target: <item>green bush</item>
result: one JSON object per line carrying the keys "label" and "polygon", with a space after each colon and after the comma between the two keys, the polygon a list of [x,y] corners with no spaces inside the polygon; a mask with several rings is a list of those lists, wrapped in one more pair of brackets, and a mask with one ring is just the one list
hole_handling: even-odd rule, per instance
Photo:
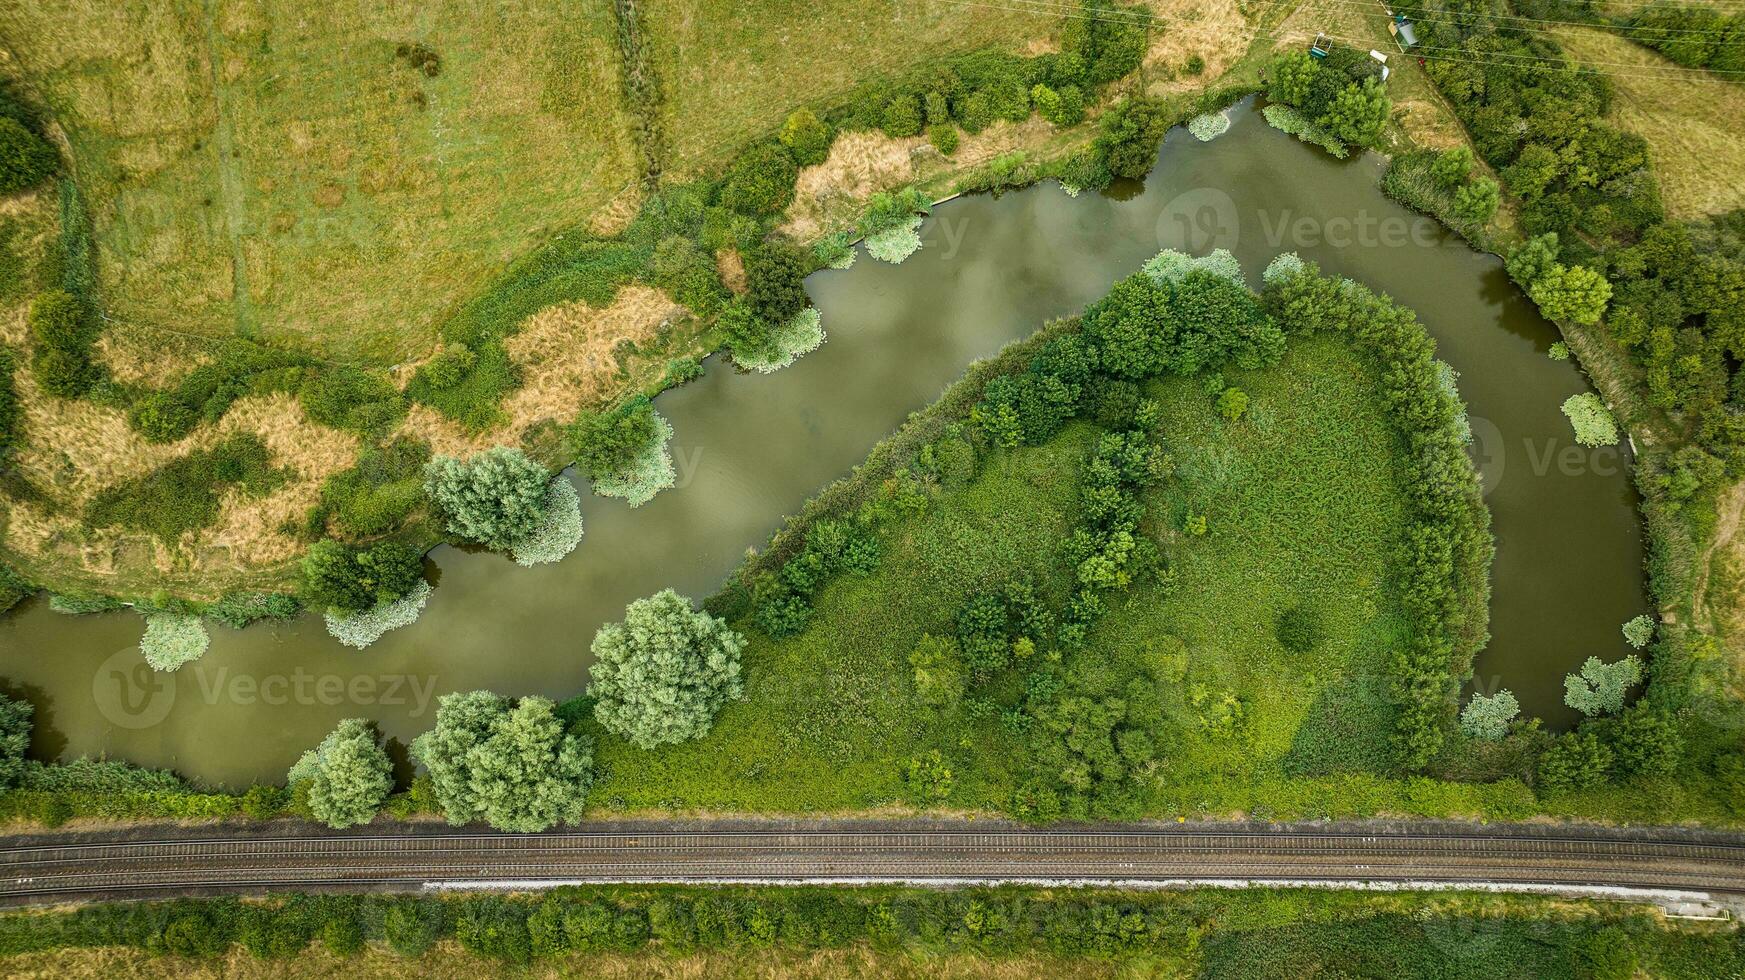
{"label": "green bush", "polygon": [[400,393],[387,378],[348,365],[342,365],[322,369],[306,375],[298,391],[299,401],[308,417],[319,424],[369,435],[378,435],[393,427],[404,412],[404,405]]}
{"label": "green bush", "polygon": [[794,158],[780,142],[769,142],[756,145],[736,158],[724,177],[720,195],[720,203],[733,211],[756,217],[776,214],[792,202],[798,169]]}
{"label": "green bush", "polygon": [[747,286],[746,301],[753,312],[768,324],[781,324],[790,320],[804,308],[809,301],[804,286],[804,279],[811,270],[811,258],[805,250],[785,240],[774,239],[747,255],[745,262]]}
{"label": "green bush", "polygon": [[12,352],[0,348],[0,464],[6,463],[19,444],[23,412],[19,403],[14,378],[16,365]]}
{"label": "green bush", "polygon": [[923,109],[920,98],[913,94],[903,94],[892,100],[886,105],[882,118],[882,128],[886,135],[895,138],[905,138],[919,135],[924,125]]}
{"label": "green bush", "polygon": [[54,147],[16,119],[0,115],[0,195],[10,195],[41,184],[59,168],[59,157]]}
{"label": "green bush", "polygon": [[314,522],[318,531],[324,529],[330,521],[344,537],[352,539],[371,538],[397,529],[425,501],[424,468],[430,457],[428,444],[402,436],[382,447],[365,449],[352,467],[329,477],[322,487],[320,510]]}
{"label": "green bush", "polygon": [[316,748],[305,753],[288,773],[287,784],[293,792],[303,792],[312,817],[332,827],[342,828],[371,821],[393,787],[392,764],[380,741],[380,736],[365,719],[345,719]]}
{"label": "green bush", "polygon": [[826,160],[835,134],[829,126],[822,122],[810,109],[802,108],[788,115],[778,138],[789,151],[797,165],[802,167],[820,164]]}
{"label": "green bush", "polygon": [[499,830],[537,832],[558,824],[575,824],[581,817],[593,778],[592,742],[585,736],[568,732],[555,715],[552,701],[528,696],[516,702],[482,691],[446,695],[440,699],[435,727],[412,742],[412,757],[429,771],[435,794],[448,820],[457,826],[480,818]]}
{"label": "green bush", "polygon": [[64,290],[52,290],[39,294],[33,301],[26,320],[34,349],[32,367],[38,384],[50,393],[63,398],[79,397],[101,378],[101,370],[90,360],[90,347],[99,332],[100,325],[95,313],[85,301]]}
{"label": "green bush", "polygon": [[382,542],[367,548],[352,548],[333,541],[320,541],[313,546],[301,561],[300,568],[303,579],[301,598],[312,607],[347,613],[361,612],[406,596],[422,579],[422,558],[415,550],[396,542]]}
{"label": "green bush", "polygon": [[957,127],[949,122],[929,124],[927,132],[930,143],[943,155],[950,156],[955,153],[959,145],[959,137]]}
{"label": "green bush", "polygon": [[167,543],[175,542],[184,534],[210,526],[218,516],[222,495],[233,486],[253,495],[271,490],[281,475],[271,467],[266,446],[253,434],[237,433],[211,449],[193,451],[144,476],[99,490],[88,504],[83,519],[93,528],[117,527],[148,532]]}

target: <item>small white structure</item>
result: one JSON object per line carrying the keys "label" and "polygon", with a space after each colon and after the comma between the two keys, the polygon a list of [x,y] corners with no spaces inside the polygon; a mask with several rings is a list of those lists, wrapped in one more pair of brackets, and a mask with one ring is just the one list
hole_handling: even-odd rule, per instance
{"label": "small white structure", "polygon": [[1385,82],[1388,78],[1391,71],[1387,64],[1388,59],[1387,55],[1373,49],[1369,53],[1370,56],[1381,64],[1381,80]]}

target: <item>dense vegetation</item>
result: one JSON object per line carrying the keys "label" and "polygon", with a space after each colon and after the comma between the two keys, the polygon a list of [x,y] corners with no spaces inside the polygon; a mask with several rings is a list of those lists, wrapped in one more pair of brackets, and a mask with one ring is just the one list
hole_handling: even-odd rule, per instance
{"label": "dense vegetation", "polygon": [[1626,36],[1655,50],[1680,65],[1732,74],[1730,80],[1737,81],[1745,74],[1745,19],[1717,7],[1680,5],[1657,0],[1642,7],[1624,19]]}
{"label": "dense vegetation", "polygon": [[258,901],[215,899],[101,905],[0,917],[0,954],[11,956],[49,950],[128,946],[177,957],[217,957],[238,945],[255,958],[283,961],[315,946],[351,958],[373,943],[406,957],[422,956],[438,941],[454,940],[469,954],[502,964],[544,963],[586,970],[588,959],[552,960],[573,954],[649,951],[672,956],[707,950],[828,949],[864,945],[937,964],[939,955],[962,951],[999,962],[1036,950],[1175,975],[1232,978],[1333,975],[1355,977],[1703,977],[1728,975],[1742,967],[1739,943],[1727,933],[1670,927],[1642,911],[1619,905],[1435,893],[1390,896],[1277,890],[1238,892],[999,889],[835,888],[587,887],[562,888],[542,896],[306,896]]}
{"label": "dense vegetation", "polygon": [[[1691,610],[1696,553],[1714,532],[1719,491],[1745,475],[1745,383],[1740,368],[1740,300],[1745,297],[1745,240],[1736,214],[1686,224],[1665,218],[1644,139],[1605,122],[1614,91],[1604,75],[1572,66],[1548,33],[1520,30],[1506,2],[1463,0],[1416,6],[1426,48],[1459,54],[1430,61],[1426,70],[1465,124],[1475,148],[1515,201],[1524,237],[1509,252],[1508,271],[1551,318],[1558,319],[1620,403],[1626,421],[1655,437],[1644,442],[1634,470],[1652,545],[1649,566],[1651,588],[1662,607]],[[1647,689],[1631,712],[1590,722],[1562,741],[1550,758],[1552,783],[1592,785],[1673,770],[1682,751],[1704,760],[1678,768],[1683,781],[1731,798],[1738,741],[1729,728],[1738,706],[1709,694],[1696,675],[1714,640],[1686,624],[1661,629],[1649,650]],[[1567,406],[1572,418],[1596,433],[1612,419],[1590,403]],[[1631,364],[1623,370],[1611,363],[1613,350],[1622,350]],[[1650,8],[1643,23],[1665,15]]]}

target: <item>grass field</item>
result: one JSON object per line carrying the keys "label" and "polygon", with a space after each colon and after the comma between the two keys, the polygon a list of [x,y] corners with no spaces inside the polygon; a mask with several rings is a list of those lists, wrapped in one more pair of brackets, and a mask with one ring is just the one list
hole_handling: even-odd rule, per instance
{"label": "grass field", "polygon": [[1654,51],[1609,32],[1597,29],[1561,28],[1555,35],[1573,59],[1598,65],[1617,87],[1611,122],[1648,140],[1653,167],[1669,216],[1692,219],[1745,206],[1745,131],[1738,123],[1745,115],[1745,87],[1696,70],[1681,69]]}
{"label": "grass field", "polygon": [[[1165,549],[1178,576],[1172,588],[1140,587],[1116,604],[1069,667],[1070,688],[1096,696],[1117,692],[1175,652],[1186,654],[1160,682],[1170,715],[1168,763],[1147,784],[1153,805],[1170,812],[1241,803],[1204,795],[1227,780],[1249,787],[1294,776],[1385,772],[1390,712],[1365,686],[1401,627],[1389,564],[1404,516],[1393,434],[1365,368],[1333,339],[1305,341],[1273,371],[1227,373],[1254,399],[1251,419],[1225,423],[1196,381],[1162,382],[1164,444],[1176,460],[1177,474],[1153,500],[1154,511],[1169,526],[1183,511],[1208,515],[1204,538],[1170,533]],[[1024,576],[1050,597],[1067,591],[1061,552],[1078,513],[1076,472],[1097,430],[1079,422],[1043,446],[996,454],[973,484],[887,534],[887,553],[871,577],[838,579],[823,590],[807,631],[779,641],[747,626],[747,700],[724,708],[711,735],[699,742],[645,753],[606,739],[599,758],[610,774],[597,791],[607,806],[787,810],[866,809],[911,801],[900,773],[908,758],[938,748],[950,759],[958,783],[946,806],[1001,809],[1026,772],[1024,741],[1001,729],[1000,720],[929,708],[915,691],[907,658],[921,633],[951,634],[954,614],[972,591]],[[1327,642],[1307,656],[1287,654],[1273,636],[1274,617],[1297,601],[1312,605],[1326,625]],[[1207,718],[1227,694],[1242,704],[1243,721],[1222,730]]]}
{"label": "grass field", "polygon": [[[431,349],[438,315],[476,290],[508,261],[612,202],[636,173],[620,106],[611,5],[571,0],[496,6],[449,2],[426,5],[282,5],[253,0],[170,3],[145,8],[69,0],[0,2],[0,39],[64,128],[81,186],[91,203],[106,304],[120,320],[215,336],[239,333],[339,357],[391,363]],[[440,60],[428,68],[398,47],[420,44]]]}
{"label": "grass field", "polygon": [[664,94],[660,114],[667,135],[670,172],[695,173],[729,159],[751,137],[775,130],[794,107],[827,103],[861,81],[903,70],[948,54],[994,45],[1018,52],[1045,42],[1059,27],[1066,4],[976,5],[928,0],[749,0],[642,0],[639,4]]}

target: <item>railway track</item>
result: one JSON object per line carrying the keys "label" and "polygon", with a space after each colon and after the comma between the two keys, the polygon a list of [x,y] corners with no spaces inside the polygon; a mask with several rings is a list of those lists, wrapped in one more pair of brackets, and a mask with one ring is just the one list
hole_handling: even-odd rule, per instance
{"label": "railway track", "polygon": [[417,825],[344,834],[298,825],[247,833],[204,828],[11,838],[0,843],[0,904],[19,905],[71,900],[343,888],[406,889],[441,886],[527,886],[571,881],[920,882],[1072,881],[1077,882],[1301,881],[1472,884],[1677,891],[1745,898],[1745,836],[1680,831],[1447,825],[1332,824],[1308,828],[1245,824],[1102,828],[967,828],[962,824],[677,824],[668,821],[524,835]]}

